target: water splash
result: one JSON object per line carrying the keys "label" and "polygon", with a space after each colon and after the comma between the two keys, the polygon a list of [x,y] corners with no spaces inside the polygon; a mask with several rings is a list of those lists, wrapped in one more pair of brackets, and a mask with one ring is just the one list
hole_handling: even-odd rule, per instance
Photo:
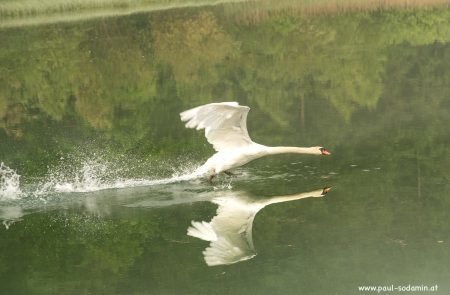
{"label": "water splash", "polygon": [[75,176],[71,177],[63,174],[59,171],[50,175],[50,182],[46,183],[47,186],[53,187],[55,192],[89,192],[104,189],[110,186],[108,179],[108,172],[109,171],[107,164],[101,161],[89,159],[83,163],[79,171],[75,172]]}
{"label": "water splash", "polygon": [[199,174],[194,172],[198,165],[190,160],[177,158],[163,161],[159,160],[153,160],[131,159],[127,156],[117,156],[113,161],[107,160],[97,154],[80,156],[79,154],[62,157],[57,165],[51,167],[46,175],[31,182],[26,181],[21,184],[20,177],[15,171],[4,164],[0,163],[0,201],[6,203],[19,200],[27,202],[36,201],[48,201],[55,197],[59,198],[61,194],[94,192],[104,190],[163,185],[192,180],[198,178]]}
{"label": "water splash", "polygon": [[48,169],[48,173],[40,178],[27,179],[20,175],[14,170],[2,163],[0,165],[0,228],[2,224],[7,230],[17,222],[21,221],[25,215],[54,208],[70,206],[82,202],[88,211],[97,215],[108,213],[103,207],[97,206],[96,196],[115,196],[115,192],[92,194],[92,199],[90,192],[96,192],[111,189],[120,189],[155,186],[156,191],[170,187],[170,190],[180,188],[179,184],[172,187],[173,183],[189,181],[198,178],[198,174],[192,172],[197,166],[189,160],[180,158],[162,161],[129,159],[131,157],[116,157],[113,161],[109,161],[97,155],[82,156],[78,154],[61,158],[58,164]]}
{"label": "water splash", "polygon": [[11,169],[2,162],[0,164],[0,199],[15,199],[19,197],[22,193],[20,186],[20,175],[17,174],[15,170]]}
{"label": "water splash", "polygon": [[[38,185],[33,195],[40,197],[54,193],[69,193],[92,192],[109,189],[131,188],[129,187],[160,185],[190,180],[199,176],[191,171],[195,170],[195,165],[178,160],[178,164],[183,163],[176,169],[174,163],[164,162],[153,162],[149,163],[132,161],[131,162],[119,160],[113,163],[105,160],[98,156],[82,160],[78,165],[74,165],[73,161],[62,163],[58,166],[53,168],[49,173]],[[172,173],[170,175],[162,178],[160,172],[166,170]]]}

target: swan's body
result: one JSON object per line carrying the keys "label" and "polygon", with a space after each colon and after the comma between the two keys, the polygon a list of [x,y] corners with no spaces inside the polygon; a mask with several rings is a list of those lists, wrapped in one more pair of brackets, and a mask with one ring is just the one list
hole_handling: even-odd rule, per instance
{"label": "swan's body", "polygon": [[329,155],[330,153],[322,147],[309,147],[305,148],[297,147],[272,147],[266,146],[253,142],[250,137],[247,130],[247,117],[250,107],[240,105],[236,102],[223,102],[221,103],[212,103],[204,105],[185,111],[180,114],[181,120],[186,122],[186,128],[205,129],[205,136],[217,152],[205,162],[202,166],[197,169],[196,173],[208,176],[210,181],[215,175],[244,165],[253,160],[264,156],[285,153],[313,154],[314,155]]}
{"label": "swan's body", "polygon": [[252,230],[253,222],[257,213],[266,206],[271,204],[301,199],[311,197],[322,197],[329,191],[329,187],[314,191],[292,195],[273,197],[262,200],[254,200],[239,192],[229,192],[224,195],[213,199],[212,202],[219,206],[217,210],[216,214],[210,222],[200,222],[192,221],[192,225],[188,229],[187,234],[206,241],[210,241],[210,245],[203,252],[205,262],[210,266],[231,264],[253,258],[256,254],[252,236]]}

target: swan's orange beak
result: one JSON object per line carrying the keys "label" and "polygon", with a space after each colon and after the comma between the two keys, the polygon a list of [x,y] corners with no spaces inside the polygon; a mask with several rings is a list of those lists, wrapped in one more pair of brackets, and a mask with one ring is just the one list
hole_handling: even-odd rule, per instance
{"label": "swan's orange beak", "polygon": [[327,149],[323,148],[320,149],[320,150],[323,156],[324,155],[330,155],[331,154]]}

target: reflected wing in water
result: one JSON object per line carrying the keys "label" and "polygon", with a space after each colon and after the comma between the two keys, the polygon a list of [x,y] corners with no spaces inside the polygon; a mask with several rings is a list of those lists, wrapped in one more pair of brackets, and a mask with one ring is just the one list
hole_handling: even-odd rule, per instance
{"label": "reflected wing in water", "polygon": [[256,255],[256,251],[253,243],[252,234],[252,228],[254,219],[256,215],[261,209],[270,204],[283,202],[301,199],[309,197],[323,197],[331,188],[325,188],[311,192],[292,195],[272,197],[262,200],[252,200],[243,193],[234,192],[223,197],[214,198],[212,202],[219,205],[216,215],[210,222],[201,221],[201,222],[192,221],[192,225],[188,229],[187,234],[194,237],[210,242],[210,245],[203,252],[205,262],[210,266],[231,264],[250,259]]}
{"label": "reflected wing in water", "polygon": [[252,238],[252,227],[254,218],[256,214],[262,207],[247,203],[245,198],[241,198],[234,196],[215,198],[212,202],[219,205],[216,216],[209,223],[205,222],[192,222],[192,226],[188,228],[188,235],[211,242],[209,247],[205,249],[203,253],[206,263],[210,266],[227,264],[231,264],[252,258],[256,255]]}

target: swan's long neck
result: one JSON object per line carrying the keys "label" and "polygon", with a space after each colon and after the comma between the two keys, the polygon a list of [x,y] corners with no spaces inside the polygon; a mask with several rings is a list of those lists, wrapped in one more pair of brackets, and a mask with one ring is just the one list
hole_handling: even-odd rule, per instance
{"label": "swan's long neck", "polygon": [[317,149],[308,147],[288,147],[280,146],[278,147],[266,147],[267,154],[271,155],[278,154],[292,153],[303,154],[317,154]]}
{"label": "swan's long neck", "polygon": [[324,188],[319,190],[312,191],[310,192],[283,196],[273,197],[264,201],[265,202],[265,206],[276,203],[280,203],[290,201],[302,199],[312,197],[319,197],[323,196],[324,192]]}

